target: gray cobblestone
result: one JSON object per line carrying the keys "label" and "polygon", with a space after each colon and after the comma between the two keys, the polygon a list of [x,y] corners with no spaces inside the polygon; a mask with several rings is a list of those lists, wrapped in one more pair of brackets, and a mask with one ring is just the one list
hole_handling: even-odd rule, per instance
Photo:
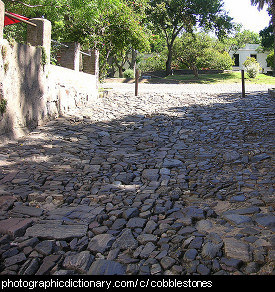
{"label": "gray cobblestone", "polygon": [[114,95],[95,100],[87,107],[77,110],[37,128],[26,137],[0,145],[1,160],[0,181],[0,274],[56,274],[130,274],[178,275],[193,274],[272,274],[274,266],[274,190],[272,184],[274,173],[274,100],[267,95],[267,85],[247,86],[248,92],[246,98],[241,98],[239,85],[196,86],[192,85],[140,85],[140,96],[134,97],[131,85],[112,84]]}

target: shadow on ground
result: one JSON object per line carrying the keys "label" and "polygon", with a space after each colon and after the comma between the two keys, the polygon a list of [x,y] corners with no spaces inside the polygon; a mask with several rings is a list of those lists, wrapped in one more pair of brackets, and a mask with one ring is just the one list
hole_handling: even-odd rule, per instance
{"label": "shadow on ground", "polygon": [[[3,144],[0,148],[0,197],[3,209],[0,217],[5,220],[15,205],[28,202],[32,205],[48,210],[67,205],[100,205],[105,209],[98,221],[102,227],[102,232],[112,234],[118,237],[126,225],[114,231],[111,227],[115,218],[121,218],[123,211],[132,208],[137,208],[147,221],[154,221],[158,226],[168,223],[172,231],[169,256],[178,261],[178,266],[183,260],[184,248],[179,251],[179,247],[188,238],[182,235],[175,237],[181,227],[176,217],[172,220],[170,215],[187,206],[196,206],[210,211],[203,219],[215,218],[224,229],[245,228],[245,222],[229,221],[213,207],[223,206],[237,209],[247,207],[260,207],[271,216],[274,206],[272,182],[272,171],[274,115],[274,103],[268,97],[252,94],[243,99],[233,94],[221,95],[222,102],[204,106],[195,104],[169,109],[167,113],[136,115],[130,115],[107,122],[95,122],[86,117],[62,117],[39,128],[17,142]],[[250,214],[249,222],[254,229],[274,227],[274,221],[264,227],[257,222],[262,215],[259,209],[256,213]],[[242,264],[232,270],[238,271],[253,259],[249,255],[248,259],[242,257]],[[141,226],[132,231],[135,237],[143,231]],[[215,273],[211,264],[204,263],[210,273]],[[198,219],[194,218],[189,222],[194,227]],[[219,258],[225,257],[225,251],[220,251]],[[266,262],[258,264],[257,272]],[[201,253],[201,244],[196,251]],[[164,234],[170,233],[165,229]],[[6,204],[8,197],[10,204]],[[161,232],[156,234],[161,237]]]}

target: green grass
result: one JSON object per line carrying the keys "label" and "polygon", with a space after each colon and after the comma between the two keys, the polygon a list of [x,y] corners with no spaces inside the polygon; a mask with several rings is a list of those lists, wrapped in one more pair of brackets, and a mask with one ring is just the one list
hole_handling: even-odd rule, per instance
{"label": "green grass", "polygon": [[[222,83],[241,83],[241,72],[225,72],[227,73],[211,74],[200,74],[198,79],[195,78],[194,75],[174,75],[166,77],[165,79],[169,80],[173,80],[177,81],[181,83],[197,83],[201,84]],[[275,77],[264,75],[266,74],[260,74],[255,78],[249,78],[246,73],[245,76],[245,82],[249,83],[258,84],[266,84],[275,85]]]}

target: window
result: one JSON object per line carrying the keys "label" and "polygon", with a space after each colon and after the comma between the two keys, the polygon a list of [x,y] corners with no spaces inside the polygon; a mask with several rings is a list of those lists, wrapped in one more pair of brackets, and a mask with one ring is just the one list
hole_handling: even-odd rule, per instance
{"label": "window", "polygon": [[233,56],[234,62],[234,66],[240,67],[239,66],[239,54],[234,54]]}
{"label": "window", "polygon": [[256,61],[257,59],[257,55],[255,54],[251,54],[250,56],[251,58],[255,58]]}

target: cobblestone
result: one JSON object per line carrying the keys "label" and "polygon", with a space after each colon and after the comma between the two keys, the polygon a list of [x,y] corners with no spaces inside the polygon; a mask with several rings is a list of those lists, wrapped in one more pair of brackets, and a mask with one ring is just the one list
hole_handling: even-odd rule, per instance
{"label": "cobblestone", "polygon": [[274,191],[272,183],[274,175],[274,102],[260,86],[258,91],[252,91],[243,99],[235,88],[231,92],[227,88],[205,87],[189,87],[182,92],[169,86],[166,91],[154,90],[150,86],[146,94],[144,86],[137,98],[127,91],[114,90],[114,95],[92,101],[91,105],[49,122],[16,141],[9,141],[0,145],[0,236],[1,274],[39,275],[44,274],[64,275],[71,274],[185,275],[234,274],[274,274],[274,250],[275,236]]}

